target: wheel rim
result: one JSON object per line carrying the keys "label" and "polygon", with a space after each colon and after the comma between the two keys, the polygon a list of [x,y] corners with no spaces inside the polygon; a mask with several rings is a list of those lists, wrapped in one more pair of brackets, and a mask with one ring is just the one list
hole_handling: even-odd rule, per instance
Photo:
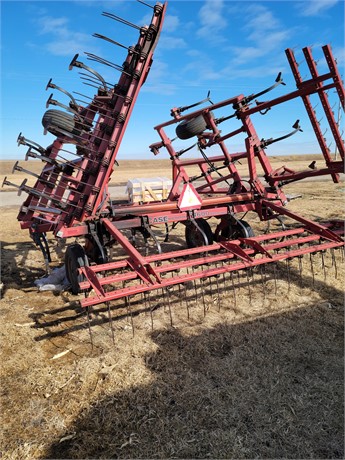
{"label": "wheel rim", "polygon": [[71,290],[73,294],[77,294],[81,292],[80,283],[85,279],[83,275],[78,272],[78,269],[89,265],[88,259],[82,246],[78,244],[68,246],[66,251],[65,258],[66,276],[71,285]]}
{"label": "wheel rim", "polygon": [[229,223],[228,227],[224,228],[221,232],[221,236],[224,238],[228,239],[235,240],[239,238],[246,238],[254,236],[254,233],[251,227],[247,222],[243,220],[238,220],[240,221],[237,221],[233,224]]}
{"label": "wheel rim", "polygon": [[208,245],[213,243],[213,236],[211,228],[206,220],[200,218],[196,220],[197,226],[192,223],[187,224],[185,234],[187,246],[190,248],[198,247]]}

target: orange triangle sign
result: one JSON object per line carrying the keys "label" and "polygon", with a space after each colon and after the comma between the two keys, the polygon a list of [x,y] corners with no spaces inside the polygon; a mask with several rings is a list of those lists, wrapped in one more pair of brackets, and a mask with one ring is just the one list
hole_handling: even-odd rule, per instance
{"label": "orange triangle sign", "polygon": [[186,183],[188,184],[185,184],[181,194],[178,201],[178,206],[181,211],[184,211],[196,209],[200,209],[202,204],[202,201],[200,197],[192,184]]}

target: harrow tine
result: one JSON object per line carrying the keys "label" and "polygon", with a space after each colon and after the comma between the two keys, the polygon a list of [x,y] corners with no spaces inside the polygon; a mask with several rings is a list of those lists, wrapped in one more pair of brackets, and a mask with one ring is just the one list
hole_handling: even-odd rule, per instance
{"label": "harrow tine", "polygon": [[261,282],[263,291],[264,299],[266,298],[265,281],[263,273],[264,270],[265,272],[265,265],[260,265],[260,270]]}
{"label": "harrow tine", "polygon": [[312,277],[313,283],[312,283],[313,285],[313,289],[315,286],[315,277],[314,270],[312,253],[310,253],[310,262]]}
{"label": "harrow tine", "polygon": [[264,280],[264,285],[265,283],[264,287],[265,291],[264,297],[266,298],[266,284],[267,278],[266,265],[263,266]]}
{"label": "harrow tine", "polygon": [[195,301],[197,304],[198,296],[197,287],[196,280],[193,280],[194,289],[195,293]]}
{"label": "harrow tine", "polygon": [[141,0],[138,0],[136,1],[152,9],[154,9],[154,7],[153,6],[148,4]]}
{"label": "harrow tine", "polygon": [[132,331],[132,336],[134,339],[134,331],[135,331],[134,327],[133,316],[131,307],[130,300],[128,296],[126,296],[125,299],[125,304],[127,309],[128,315],[129,313],[131,323]]}
{"label": "harrow tine", "polygon": [[173,322],[171,308],[169,292],[168,288],[166,288],[167,294],[167,299],[169,314],[170,320],[170,324],[172,328],[173,326]]}
{"label": "harrow tine", "polygon": [[151,328],[152,332],[154,330],[153,319],[153,309],[151,303],[151,299],[150,292],[147,293],[149,309],[150,313],[151,324]]}
{"label": "harrow tine", "polygon": [[335,277],[337,280],[337,266],[334,250],[332,247],[331,252],[332,262],[332,266],[334,266],[335,273]]}
{"label": "harrow tine", "polygon": [[164,289],[163,287],[161,290],[162,291],[163,305],[163,310],[165,313],[165,305],[166,301]]}
{"label": "harrow tine", "polygon": [[326,250],[326,254],[329,256],[330,262],[329,260],[330,264],[330,268],[332,268],[334,265],[334,248],[332,248],[327,251]]}
{"label": "harrow tine", "polygon": [[147,311],[147,292],[144,292],[143,295],[144,303],[144,307],[146,313]]}
{"label": "harrow tine", "polygon": [[136,29],[140,31],[141,29],[142,28],[122,18],[111,13],[105,12],[103,12],[102,15],[111,19],[113,19],[125,25],[127,25]]}
{"label": "harrow tine", "polygon": [[235,288],[233,276],[233,274],[231,271],[230,274],[231,280],[233,293],[234,303],[235,307],[237,307],[237,300]]}
{"label": "harrow tine", "polygon": [[115,345],[115,336],[112,321],[110,305],[110,301],[106,302],[108,312],[108,316],[110,328],[111,333],[112,337],[113,344]]}
{"label": "harrow tine", "polygon": [[288,290],[290,290],[290,260],[288,257],[286,260],[286,267],[288,282]]}
{"label": "harrow tine", "polygon": [[326,274],[326,270],[324,256],[324,251],[321,251],[321,257],[322,265],[324,276],[324,280],[325,282],[327,277]]}
{"label": "harrow tine", "polygon": [[128,47],[110,38],[100,34],[94,32],[93,37],[102,39],[109,42],[109,43],[114,44],[131,52],[131,53],[139,55],[140,53],[136,51],[133,47]]}
{"label": "harrow tine", "polygon": [[208,280],[209,294],[212,300],[213,294],[212,284],[211,277],[208,277],[207,280]]}
{"label": "harrow tine", "polygon": [[273,263],[273,268],[274,278],[275,292],[275,296],[277,293],[277,275],[276,270],[277,266],[277,262],[275,263]]}
{"label": "harrow tine", "polygon": [[215,279],[216,279],[217,296],[218,311],[219,313],[221,308],[220,299],[219,284],[218,277],[219,279],[219,275],[216,275]]}
{"label": "harrow tine", "polygon": [[300,279],[302,279],[302,257],[304,256],[298,256],[299,273]]}
{"label": "harrow tine", "polygon": [[223,293],[227,292],[226,291],[226,280],[225,273],[222,273],[222,278],[224,287],[223,289]]}
{"label": "harrow tine", "polygon": [[90,308],[92,307],[86,307],[86,311],[88,327],[90,338],[91,346],[92,350],[94,347],[91,328],[90,311]]}
{"label": "harrow tine", "polygon": [[207,310],[205,302],[204,287],[204,279],[202,278],[200,278],[201,291],[202,295],[203,306],[204,318],[206,315],[206,310]]}
{"label": "harrow tine", "polygon": [[241,278],[240,271],[241,270],[237,271],[237,277],[239,291],[241,288]]}
{"label": "harrow tine", "polygon": [[[195,294],[195,302],[197,302],[198,295],[197,294],[197,290],[196,281],[194,278],[193,282]],[[192,265],[191,270],[193,274],[194,272],[194,268]],[[186,268],[187,274],[189,274],[189,270],[188,267]]]}
{"label": "harrow tine", "polygon": [[189,320],[190,318],[189,305],[187,297],[187,287],[184,283],[183,285],[184,296],[187,312],[187,319]]}
{"label": "harrow tine", "polygon": [[249,300],[251,306],[252,303],[252,297],[250,285],[249,273],[248,275],[249,270],[248,269],[244,270],[246,271],[247,283],[248,288]]}

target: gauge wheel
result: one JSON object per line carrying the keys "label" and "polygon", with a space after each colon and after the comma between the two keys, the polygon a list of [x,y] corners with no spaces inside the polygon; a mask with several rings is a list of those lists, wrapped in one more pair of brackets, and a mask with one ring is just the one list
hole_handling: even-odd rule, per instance
{"label": "gauge wheel", "polygon": [[[188,248],[193,248],[202,246],[206,245],[205,236],[207,241],[207,245],[211,245],[213,242],[213,234],[210,226],[205,219],[200,218],[195,220],[200,230],[192,223],[191,222],[186,225],[185,233],[185,237]],[[203,233],[200,232],[201,229]]]}
{"label": "gauge wheel", "polygon": [[75,128],[75,123],[74,116],[59,110],[50,109],[45,112],[42,119],[42,124],[44,128],[52,134],[59,137],[60,136],[64,137],[64,136],[68,135],[72,137],[75,135],[80,135],[80,131]]}
{"label": "gauge wheel", "polygon": [[[176,128],[176,134],[180,140],[185,140],[200,134],[205,131],[208,127],[206,122],[203,116],[200,115],[190,120],[185,120],[178,124]],[[213,113],[211,112],[211,116],[213,117]]]}
{"label": "gauge wheel", "polygon": [[254,237],[255,235],[252,228],[251,227],[246,221],[242,220],[238,220],[233,223],[231,223],[221,231],[221,236],[226,239],[234,240],[240,238],[245,238]]}
{"label": "gauge wheel", "polygon": [[65,261],[66,275],[69,282],[71,286],[71,290],[73,294],[77,294],[81,292],[80,283],[85,280],[84,276],[78,272],[78,269],[82,267],[89,266],[88,259],[83,248],[80,244],[75,243],[67,247],[65,255]]}

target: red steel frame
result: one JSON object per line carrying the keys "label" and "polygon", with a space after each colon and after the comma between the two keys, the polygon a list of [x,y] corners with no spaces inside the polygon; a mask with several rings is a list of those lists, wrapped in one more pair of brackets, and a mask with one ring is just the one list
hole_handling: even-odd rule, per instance
{"label": "red steel frame", "polygon": [[[184,108],[172,108],[172,119],[155,127],[161,140],[150,147],[155,156],[164,147],[172,160],[173,185],[167,201],[142,204],[115,203],[109,197],[108,184],[116,163],[116,157],[138,93],[148,74],[163,23],[166,6],[156,3],[150,27],[141,28],[137,45],[129,49],[118,84],[111,90],[100,89],[87,108],[79,107],[78,112],[83,121],[81,131],[73,138],[79,157],[75,162],[61,162],[60,158],[65,144],[71,143],[71,137],[59,136],[46,150],[20,136],[19,143],[27,145],[36,151],[35,155],[47,163],[33,188],[27,186],[25,181],[18,189],[29,193],[18,215],[22,229],[29,229],[32,235],[52,232],[58,239],[89,235],[89,223],[98,222],[114,244],[119,243],[128,255],[124,260],[79,268],[86,280],[80,284],[81,290],[93,288],[95,294],[81,301],[82,306],[89,306],[198,279],[217,276],[237,270],[344,246],[343,231],[337,222],[330,225],[316,223],[295,214],[284,207],[287,201],[281,186],[300,179],[329,174],[336,183],[344,169],[344,145],[325,91],[335,88],[344,110],[344,88],[330,46],[323,46],[323,52],[330,71],[319,76],[309,48],[302,49],[311,74],[310,80],[302,81],[292,49],[285,50],[298,89],[283,96],[253,105],[254,95],[247,97],[242,94],[183,115]],[[325,168],[297,172],[284,167],[274,171],[264,150],[273,140],[260,139],[250,117],[258,112],[263,113],[272,108],[295,98],[302,98],[325,160]],[[196,219],[218,217],[219,223],[215,232],[215,244],[144,257],[123,234],[123,229],[134,229],[179,222],[196,224]],[[253,210],[263,221],[285,215],[302,225],[298,228],[261,236],[242,238],[234,241],[222,239],[221,232],[236,214]],[[180,159],[184,151],[176,152],[166,131],[175,125],[192,121],[201,116],[207,128],[195,136],[202,158]],[[311,94],[318,94],[342,161],[332,160],[310,101]],[[187,184],[193,184],[201,206],[180,209],[179,200]],[[224,119],[236,118],[240,126],[224,135],[218,127],[224,120],[215,116],[218,110],[229,110],[230,106],[233,112]],[[245,136],[245,151],[231,153],[225,142],[240,134]],[[248,161],[248,177],[243,180],[235,164],[241,160]],[[199,177],[190,177],[186,169],[191,166],[199,166]],[[264,180],[257,175],[257,161],[264,171]],[[217,153],[210,156],[206,153],[215,149]],[[70,65],[79,66],[75,58]]]}

